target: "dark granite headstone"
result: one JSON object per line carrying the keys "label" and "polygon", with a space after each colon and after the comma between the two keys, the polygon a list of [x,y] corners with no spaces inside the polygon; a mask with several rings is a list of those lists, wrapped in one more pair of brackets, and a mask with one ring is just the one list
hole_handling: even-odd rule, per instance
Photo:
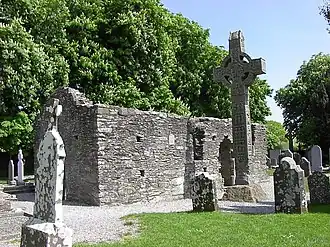
{"label": "dark granite headstone", "polygon": [[271,168],[271,160],[267,155],[266,157],[266,164],[268,168]]}
{"label": "dark granite headstone", "polygon": [[278,164],[277,159],[273,159],[272,157],[271,162],[271,168],[275,168],[279,165],[276,164]]}
{"label": "dark granite headstone", "polygon": [[315,171],[308,177],[308,181],[310,196],[310,203],[313,204],[330,204],[330,181],[328,176],[323,173],[319,171]]}
{"label": "dark granite headstone", "polygon": [[285,157],[288,157],[293,158],[293,153],[288,149],[286,150],[285,150],[281,153],[280,154],[278,157],[278,164],[280,164],[281,159]]}
{"label": "dark granite headstone", "polygon": [[294,151],[293,156],[294,161],[295,159],[296,165],[300,165],[301,161],[301,157],[302,158],[300,154],[296,152],[295,153]]}
{"label": "dark granite headstone", "polygon": [[304,173],[300,166],[297,166],[293,158],[289,157],[285,157],[281,159],[279,167],[277,167],[274,173],[274,183],[275,205],[275,213],[303,213],[308,211],[307,206],[307,202],[305,197],[304,180]]}
{"label": "dark granite headstone", "polygon": [[216,185],[216,180],[210,175],[207,172],[203,172],[196,176],[195,175],[194,182],[192,188],[191,196],[193,205],[193,211],[199,212],[206,211],[213,211],[218,210],[218,205]]}
{"label": "dark granite headstone", "polygon": [[307,158],[303,157],[301,159],[300,166],[304,171],[305,177],[307,177],[311,175],[311,165]]}

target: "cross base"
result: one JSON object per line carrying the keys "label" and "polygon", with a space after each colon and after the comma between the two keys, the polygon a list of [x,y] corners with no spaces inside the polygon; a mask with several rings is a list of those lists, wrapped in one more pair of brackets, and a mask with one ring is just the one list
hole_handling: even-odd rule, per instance
{"label": "cross base", "polygon": [[43,222],[35,218],[32,218],[22,225],[21,243],[20,247],[37,247],[35,246],[42,247],[72,247],[72,237],[73,233],[72,229],[68,228],[64,224],[50,223],[39,223]]}

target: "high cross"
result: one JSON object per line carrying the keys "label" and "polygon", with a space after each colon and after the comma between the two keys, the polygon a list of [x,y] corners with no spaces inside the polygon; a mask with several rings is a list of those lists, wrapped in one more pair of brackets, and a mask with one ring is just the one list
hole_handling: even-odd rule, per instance
{"label": "high cross", "polygon": [[236,184],[250,184],[249,179],[250,169],[250,159],[253,153],[251,123],[250,116],[248,87],[253,83],[257,75],[264,74],[265,72],[265,62],[262,58],[256,59],[251,59],[249,55],[245,53],[244,37],[241,31],[231,32],[229,39],[229,55],[224,60],[221,66],[214,69],[214,79],[216,82],[220,82],[231,88],[232,112],[232,125],[233,143],[234,155],[236,163]]}

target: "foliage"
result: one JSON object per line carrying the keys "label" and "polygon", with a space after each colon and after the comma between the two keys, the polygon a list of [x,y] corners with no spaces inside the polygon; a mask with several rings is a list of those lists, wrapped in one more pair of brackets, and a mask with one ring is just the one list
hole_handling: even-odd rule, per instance
{"label": "foliage", "polygon": [[38,111],[41,105],[49,96],[55,88],[67,84],[68,80],[68,66],[62,57],[58,55],[54,57],[49,57],[45,51],[43,46],[37,44],[33,41],[33,37],[24,29],[19,20],[14,19],[11,23],[0,27],[0,51],[1,77],[2,83],[0,89],[0,116],[15,116],[21,109],[29,115],[32,120]]}
{"label": "foliage", "polygon": [[[6,18],[0,20],[8,25],[0,28],[0,62],[4,68],[2,77],[5,85],[0,91],[0,116],[15,116],[21,106],[33,121],[48,96],[59,86],[68,85],[81,91],[94,102],[110,104],[147,110],[154,110],[174,113],[182,115],[207,116],[226,118],[230,117],[231,109],[230,91],[227,87],[213,81],[213,69],[218,66],[228,53],[221,47],[212,45],[209,40],[209,31],[202,28],[198,23],[191,21],[180,14],[173,14],[163,7],[159,0],[81,0],[77,1],[61,0],[2,0],[0,14]],[[265,122],[265,117],[271,113],[266,103],[266,96],[270,96],[271,89],[265,80],[257,80],[250,89],[250,99],[251,117],[254,122]]]}
{"label": "foliage", "polygon": [[279,106],[283,109],[284,123],[285,128],[295,136],[298,141],[308,145],[318,144],[323,148],[327,149],[330,143],[330,107],[329,103],[330,87],[329,73],[330,69],[330,55],[320,53],[312,56],[312,57],[308,62],[304,62],[297,73],[297,77],[295,80],[291,80],[289,84],[276,92],[275,100]]}
{"label": "foliage", "polygon": [[268,120],[266,124],[267,141],[267,145],[268,149],[281,149],[286,145],[288,141],[285,136],[286,134],[286,132],[282,124],[278,122],[272,120]]}
{"label": "foliage", "polygon": [[18,146],[25,148],[31,148],[32,139],[32,123],[41,105],[57,87],[68,84],[68,67],[65,61],[59,54],[52,57],[48,55],[43,46],[35,43],[31,34],[27,32],[18,19],[14,19],[10,24],[0,26],[0,62],[1,66],[0,77],[0,114],[1,118],[0,123],[0,148],[10,153],[14,153],[18,150]]}
{"label": "foliage", "polygon": [[140,232],[138,236],[126,236],[120,241],[111,243],[85,244],[75,244],[74,247],[153,247],[168,247],[166,246],[177,247],[185,246],[194,247],[209,247],[218,246],[225,247],[242,246],[249,247],[262,246],[309,247],[311,246],[324,247],[330,246],[330,236],[325,232],[330,226],[330,211],[328,205],[323,205],[317,207],[309,208],[309,213],[303,214],[249,214],[218,212],[196,213],[181,212],[179,213],[159,213],[134,215],[126,219],[139,224],[134,227],[140,227]]}
{"label": "foliage", "polygon": [[29,150],[30,148],[29,144],[32,137],[33,130],[32,123],[27,114],[23,112],[19,112],[15,117],[2,117],[0,120],[0,142],[1,152],[7,152],[11,155],[17,154],[20,147],[23,150]]}
{"label": "foliage", "polygon": [[[328,24],[329,26],[330,24],[330,1],[328,0],[324,0],[324,2],[322,6],[320,6],[320,14],[324,17]],[[330,29],[327,30],[330,32]]]}
{"label": "foliage", "polygon": [[266,100],[266,96],[271,97],[273,91],[270,87],[266,80],[262,80],[257,77],[255,81],[249,89],[250,97],[250,103],[251,119],[255,122],[262,123],[266,123],[266,116],[272,115],[270,109],[267,105]]}

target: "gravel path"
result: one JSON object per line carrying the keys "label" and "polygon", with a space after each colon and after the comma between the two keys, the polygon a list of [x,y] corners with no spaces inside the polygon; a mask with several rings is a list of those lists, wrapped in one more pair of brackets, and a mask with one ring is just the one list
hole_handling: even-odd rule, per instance
{"label": "gravel path", "polygon": [[[94,207],[88,206],[76,206],[64,205],[64,220],[68,227],[74,229],[73,242],[90,242],[113,241],[121,239],[122,236],[129,231],[133,231],[127,226],[125,226],[123,221],[120,218],[125,215],[141,213],[164,212],[173,212],[188,211],[192,210],[192,203],[190,199],[167,202],[163,201],[144,203],[136,203],[131,205]],[[274,197],[272,177],[270,177],[270,181],[262,184],[263,187],[267,195],[267,199],[258,203],[232,202],[226,201],[220,201],[219,205],[222,211],[228,212],[247,213],[270,213],[274,212]],[[20,208],[25,211],[23,212],[32,213],[33,209],[33,194],[21,194],[18,199],[19,200],[12,203],[14,208]],[[8,243],[2,246],[0,242],[0,247],[16,247],[20,244],[13,245]]]}

